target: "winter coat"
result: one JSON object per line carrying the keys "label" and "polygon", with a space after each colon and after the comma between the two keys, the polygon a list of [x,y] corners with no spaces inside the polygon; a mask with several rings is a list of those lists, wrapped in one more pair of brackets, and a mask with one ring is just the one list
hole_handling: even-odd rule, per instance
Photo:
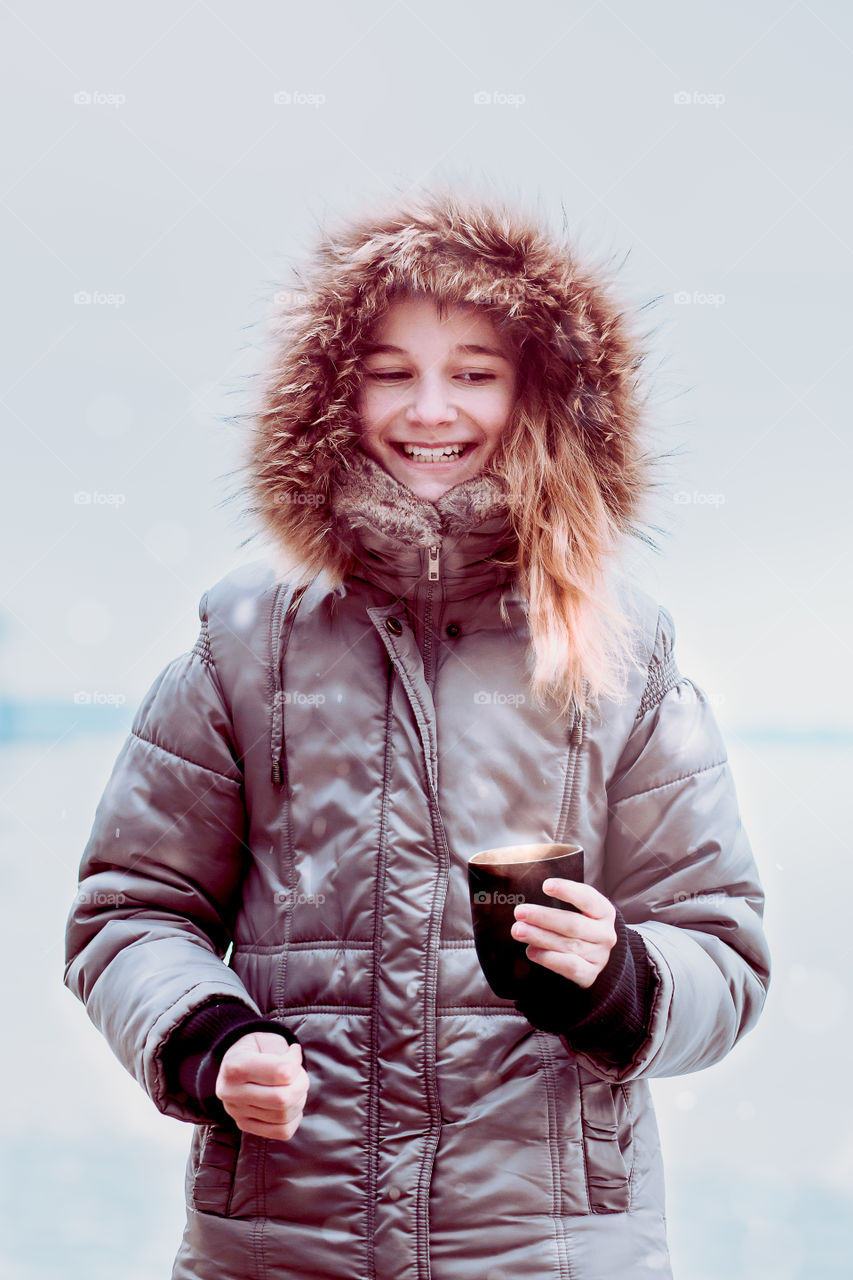
{"label": "winter coat", "polygon": [[[97,810],[68,927],[66,983],[161,1112],[195,1124],[186,1179],[187,1225],[172,1277],[211,1280],[360,1277],[393,1280],[638,1280],[671,1276],[666,1239],[663,1167],[649,1079],[701,1070],[721,1060],[758,1019],[770,980],[761,883],[743,826],[724,744],[706,694],[676,667],[672,616],[645,592],[620,588],[641,658],[621,697],[567,717],[533,705],[526,672],[529,626],[515,580],[500,559],[509,534],[505,515],[449,492],[437,503],[437,525],[423,521],[423,501],[394,523],[394,482],[360,461],[342,494],[361,498],[362,521],[350,517],[352,567],[340,584],[321,572],[305,590],[264,560],[228,574],[202,595],[198,643],[163,669],[141,703]],[[538,1029],[487,985],[474,950],[466,864],[475,851],[507,844],[568,840],[584,847],[585,879],[613,901],[645,943],[656,981],[647,1035],[627,1066],[571,1048],[565,1037]],[[312,1086],[302,1121],[291,1140],[276,1142],[203,1120],[188,1097],[168,1090],[161,1057],[171,1031],[217,994],[234,996],[297,1033]],[[330,527],[317,467],[317,502],[275,513],[319,534]]]}

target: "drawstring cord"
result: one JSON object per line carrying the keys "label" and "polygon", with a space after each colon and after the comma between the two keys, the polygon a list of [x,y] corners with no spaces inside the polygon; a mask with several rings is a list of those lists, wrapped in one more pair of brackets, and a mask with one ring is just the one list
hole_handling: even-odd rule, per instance
{"label": "drawstring cord", "polygon": [[[287,798],[291,798],[287,775],[284,733],[284,698],[283,677],[284,655],[297,610],[305,593],[312,582],[303,584],[293,589],[286,585],[279,590],[271,615],[271,633],[270,637],[272,704],[270,747],[271,759],[271,779],[274,785],[285,787]],[[285,607],[289,593],[291,597]]]}

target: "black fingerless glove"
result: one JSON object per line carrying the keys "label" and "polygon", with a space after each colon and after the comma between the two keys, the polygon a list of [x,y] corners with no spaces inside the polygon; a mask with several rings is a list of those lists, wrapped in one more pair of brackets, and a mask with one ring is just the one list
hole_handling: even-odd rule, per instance
{"label": "black fingerless glove", "polygon": [[617,941],[604,968],[590,987],[586,988],[538,964],[533,964],[533,971],[515,1005],[535,1027],[563,1036],[572,1049],[604,1056],[616,1066],[628,1065],[648,1034],[650,1013],[656,980],[642,936],[628,925],[617,907],[615,922]]}
{"label": "black fingerless glove", "polygon": [[215,1093],[215,1086],[222,1060],[227,1049],[244,1035],[257,1031],[267,1031],[279,1034],[289,1043],[299,1043],[297,1036],[278,1022],[262,1018],[236,997],[216,997],[213,1001],[197,1009],[173,1030],[162,1051],[162,1061],[168,1089],[174,1093],[183,1092],[192,1100],[207,1119],[230,1126],[234,1123]]}

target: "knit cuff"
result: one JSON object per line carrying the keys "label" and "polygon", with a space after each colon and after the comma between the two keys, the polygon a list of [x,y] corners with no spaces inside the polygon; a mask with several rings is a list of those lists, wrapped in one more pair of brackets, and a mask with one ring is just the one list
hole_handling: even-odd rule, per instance
{"label": "knit cuff", "polygon": [[245,1003],[233,997],[219,997],[190,1014],[171,1034],[161,1055],[168,1088],[173,1092],[182,1092],[190,1098],[205,1117],[220,1124],[233,1126],[234,1122],[215,1093],[215,1086],[222,1060],[227,1050],[243,1036],[256,1031],[274,1032],[282,1036],[288,1043],[299,1043],[297,1036],[278,1022],[258,1017]]}
{"label": "knit cuff", "polygon": [[604,968],[590,987],[586,988],[538,964],[515,1005],[534,1026],[564,1037],[570,1048],[582,1052],[601,1054],[620,1066],[629,1064],[647,1034],[655,981],[655,976],[641,934],[628,926],[620,910],[616,908],[615,927],[617,939]]}

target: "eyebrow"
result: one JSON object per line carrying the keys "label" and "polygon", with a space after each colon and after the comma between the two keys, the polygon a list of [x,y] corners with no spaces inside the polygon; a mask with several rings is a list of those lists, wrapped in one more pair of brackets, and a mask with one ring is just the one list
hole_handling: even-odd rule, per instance
{"label": "eyebrow", "polygon": [[[452,350],[457,353],[486,355],[505,360],[510,359],[504,353],[495,348],[479,344],[457,344]],[[401,347],[390,344],[382,343],[378,344],[368,344],[364,349],[364,355],[379,354],[394,354],[407,355],[406,351]]]}

